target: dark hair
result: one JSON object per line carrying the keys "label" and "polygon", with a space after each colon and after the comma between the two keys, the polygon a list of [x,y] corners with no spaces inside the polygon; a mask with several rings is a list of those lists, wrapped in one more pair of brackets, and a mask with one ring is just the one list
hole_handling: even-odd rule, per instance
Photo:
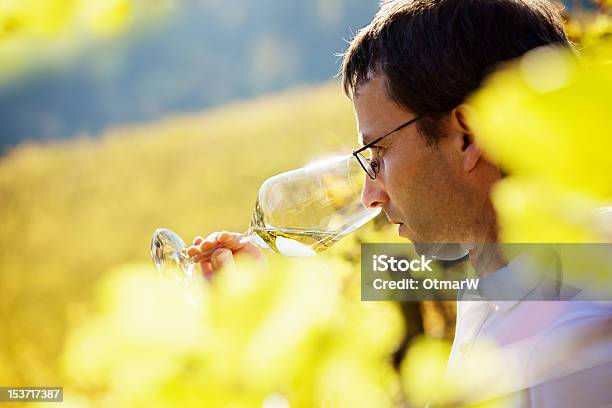
{"label": "dark hair", "polygon": [[468,95],[477,89],[485,77],[501,62],[518,57],[530,50],[543,45],[558,44],[570,47],[570,43],[564,31],[560,10],[554,5],[545,0],[388,0],[381,2],[380,9],[370,24],[359,31],[352,41],[344,56],[340,75],[345,92],[349,97],[356,94],[358,87],[367,81],[370,73],[383,74],[386,79],[386,86],[389,97],[397,103],[424,117],[418,124],[420,132],[431,142],[435,142],[440,132],[438,119],[464,101]]}

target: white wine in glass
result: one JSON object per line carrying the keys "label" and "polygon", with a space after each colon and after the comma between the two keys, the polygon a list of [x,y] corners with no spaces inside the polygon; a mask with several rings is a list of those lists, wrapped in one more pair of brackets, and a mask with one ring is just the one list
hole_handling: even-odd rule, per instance
{"label": "white wine in glass", "polygon": [[[361,193],[366,175],[353,156],[337,156],[312,163],[302,168],[277,175],[266,180],[260,188],[255,205],[249,228],[240,239],[245,243],[249,241],[262,248],[271,249],[285,256],[309,256],[325,250],[356,229],[368,222],[380,213],[380,208],[368,208],[361,202]],[[187,255],[185,243],[178,235],[167,229],[157,229],[153,235],[151,245],[151,256],[158,269],[165,275],[170,275],[179,280],[191,278],[194,264],[209,259],[216,247],[205,253],[200,254],[194,259]]]}

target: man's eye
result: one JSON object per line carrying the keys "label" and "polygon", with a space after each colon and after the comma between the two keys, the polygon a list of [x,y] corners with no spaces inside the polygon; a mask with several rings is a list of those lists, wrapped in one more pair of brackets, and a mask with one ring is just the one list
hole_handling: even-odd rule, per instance
{"label": "man's eye", "polygon": [[379,159],[376,158],[372,160],[371,159],[370,164],[371,168],[373,169],[375,173],[379,173],[378,172],[380,169],[380,164]]}
{"label": "man's eye", "polygon": [[373,146],[368,149],[369,158],[372,160],[378,157],[382,157],[384,150],[385,149],[380,146]]}

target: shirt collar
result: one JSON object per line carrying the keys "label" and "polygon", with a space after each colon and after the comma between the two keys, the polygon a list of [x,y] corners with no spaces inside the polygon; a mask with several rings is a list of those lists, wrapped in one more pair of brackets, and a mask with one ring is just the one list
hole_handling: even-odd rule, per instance
{"label": "shirt collar", "polygon": [[559,300],[560,290],[562,283],[562,269],[558,255],[552,246],[540,245],[527,245],[503,267],[492,273],[481,278],[477,290],[465,291],[459,295],[461,300],[483,300],[491,302],[502,310],[509,310],[515,307],[520,301],[535,300]]}

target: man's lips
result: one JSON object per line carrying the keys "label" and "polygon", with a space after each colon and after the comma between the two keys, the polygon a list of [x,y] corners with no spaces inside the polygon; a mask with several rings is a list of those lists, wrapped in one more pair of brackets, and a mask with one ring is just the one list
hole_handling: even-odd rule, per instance
{"label": "man's lips", "polygon": [[403,223],[400,223],[398,229],[398,233],[401,237],[402,235],[405,231],[406,227]]}
{"label": "man's lips", "polygon": [[397,221],[389,221],[393,224],[398,225],[398,233],[401,237],[406,230],[406,227],[404,223]]}
{"label": "man's lips", "polygon": [[398,229],[400,229],[405,225],[401,222],[397,221],[389,221],[393,224],[398,225]]}

